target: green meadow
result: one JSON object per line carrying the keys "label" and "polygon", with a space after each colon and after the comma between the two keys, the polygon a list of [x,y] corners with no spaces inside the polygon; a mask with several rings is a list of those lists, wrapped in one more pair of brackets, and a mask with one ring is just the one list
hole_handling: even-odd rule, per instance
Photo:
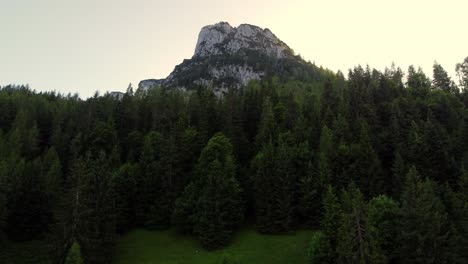
{"label": "green meadow", "polygon": [[128,233],[121,238],[117,244],[115,259],[115,263],[122,264],[202,264],[221,263],[222,258],[226,256],[234,263],[240,263],[244,264],[255,263],[281,264],[288,263],[307,263],[307,253],[308,243],[313,232],[310,230],[298,231],[292,234],[280,235],[264,235],[257,233],[254,229],[248,228],[237,232],[229,246],[221,250],[211,251],[204,250],[194,238],[179,234],[172,229],[164,231],[150,231],[138,229]]}

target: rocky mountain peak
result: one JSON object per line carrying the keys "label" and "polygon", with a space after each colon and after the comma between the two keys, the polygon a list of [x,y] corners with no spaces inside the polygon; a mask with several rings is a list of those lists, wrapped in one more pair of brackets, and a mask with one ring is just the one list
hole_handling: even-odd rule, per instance
{"label": "rocky mountain peak", "polygon": [[270,56],[278,58],[283,58],[293,53],[291,50],[286,44],[280,40],[268,29],[263,29],[257,26],[246,24],[242,24],[237,27],[232,27],[228,22],[221,22],[216,24],[203,27],[199,34],[198,40],[196,45],[194,57],[205,57],[215,55],[220,55],[226,53],[233,54],[242,49],[256,50],[262,52]]}
{"label": "rocky mountain peak", "polygon": [[221,22],[216,24],[203,27],[199,34],[193,58],[184,60],[181,64],[177,65],[172,73],[164,79],[152,79],[144,80],[139,83],[139,90],[145,91],[155,86],[161,86],[187,90],[202,86],[211,88],[216,94],[221,95],[231,89],[238,89],[245,86],[252,80],[260,80],[272,74],[282,74],[295,65],[305,65],[303,60],[296,56],[291,49],[268,29],[264,29],[250,24],[242,24],[237,27],[232,27],[228,22]]}

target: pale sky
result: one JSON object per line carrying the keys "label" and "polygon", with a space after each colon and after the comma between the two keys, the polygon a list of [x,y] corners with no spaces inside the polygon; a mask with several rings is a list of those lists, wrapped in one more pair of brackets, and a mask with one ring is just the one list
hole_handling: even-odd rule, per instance
{"label": "pale sky", "polygon": [[29,84],[31,88],[40,91],[54,90],[65,93],[78,93],[83,97],[91,96],[95,91],[125,91],[130,81],[136,89],[139,80],[151,78],[164,78],[184,59],[193,55],[199,31],[203,26],[227,20],[232,26],[247,23],[268,28],[304,58],[334,71],[341,70],[347,75],[348,69],[358,64],[370,66],[382,70],[393,62],[405,71],[410,64],[421,66],[428,76],[432,76],[432,64],[437,61],[457,80],[454,69],[457,62],[461,62],[468,54],[468,0],[392,0],[341,0],[230,0],[200,0],[196,1],[166,0],[0,0],[0,86],[11,84]]}

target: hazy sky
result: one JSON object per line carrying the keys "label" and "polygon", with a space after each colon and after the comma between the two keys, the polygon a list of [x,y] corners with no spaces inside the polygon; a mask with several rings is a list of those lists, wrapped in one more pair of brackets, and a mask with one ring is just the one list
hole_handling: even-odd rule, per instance
{"label": "hazy sky", "polygon": [[432,76],[432,64],[436,60],[456,79],[454,72],[455,64],[468,55],[468,0],[392,0],[356,0],[319,0],[200,0],[196,1],[166,0],[0,0],[0,85],[11,84],[29,84],[33,89],[77,93],[84,97],[90,96],[97,90],[102,92],[110,90],[124,91],[131,81],[135,88],[140,80],[151,78],[164,78],[185,58],[190,58],[193,54],[200,29],[205,25],[226,21],[235,27],[244,22],[268,28],[304,58],[335,71],[342,70],[346,75],[348,70],[358,64],[367,65],[382,70],[393,62],[405,70],[411,64],[422,66],[427,75]]}

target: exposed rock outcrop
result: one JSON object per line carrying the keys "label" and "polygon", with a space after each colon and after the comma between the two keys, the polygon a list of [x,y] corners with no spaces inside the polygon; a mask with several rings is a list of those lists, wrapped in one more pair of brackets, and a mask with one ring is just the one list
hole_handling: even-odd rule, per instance
{"label": "exposed rock outcrop", "polygon": [[238,89],[246,85],[252,80],[260,80],[276,67],[282,68],[280,61],[291,60],[302,63],[302,59],[296,57],[291,49],[268,29],[263,29],[254,25],[242,24],[236,28],[225,22],[221,22],[216,24],[203,27],[199,34],[193,57],[185,60],[179,65],[174,70],[166,79],[150,79],[141,81],[138,87],[140,91],[146,91],[152,87],[159,86],[169,87],[187,90],[200,86],[212,88],[217,94],[221,94],[229,89]]}

